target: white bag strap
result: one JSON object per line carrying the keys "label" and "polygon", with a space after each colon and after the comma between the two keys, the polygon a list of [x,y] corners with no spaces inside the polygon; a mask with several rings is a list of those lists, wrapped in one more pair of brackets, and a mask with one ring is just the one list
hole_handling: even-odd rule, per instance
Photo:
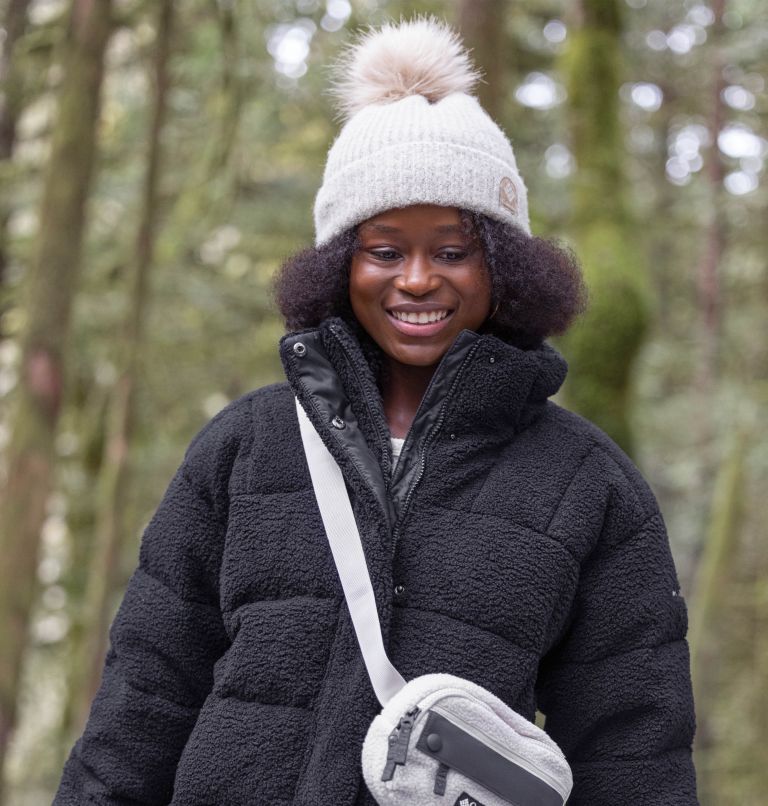
{"label": "white bag strap", "polygon": [[297,398],[296,405],[302,440],[312,482],[325,530],[341,582],[355,632],[374,692],[383,706],[407,683],[391,663],[385,651],[375,599],[361,540],[341,470],[309,419]]}

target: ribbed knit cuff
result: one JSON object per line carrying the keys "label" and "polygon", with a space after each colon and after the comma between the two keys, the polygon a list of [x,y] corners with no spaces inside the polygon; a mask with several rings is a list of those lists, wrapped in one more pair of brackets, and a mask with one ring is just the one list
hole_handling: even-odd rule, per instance
{"label": "ribbed knit cuff", "polygon": [[316,246],[320,246],[346,229],[386,210],[417,204],[430,204],[471,209],[517,225],[530,235],[526,189],[520,175],[510,169],[510,165],[485,152],[454,143],[440,142],[401,142],[378,150],[345,165],[344,169],[326,178],[315,200]]}

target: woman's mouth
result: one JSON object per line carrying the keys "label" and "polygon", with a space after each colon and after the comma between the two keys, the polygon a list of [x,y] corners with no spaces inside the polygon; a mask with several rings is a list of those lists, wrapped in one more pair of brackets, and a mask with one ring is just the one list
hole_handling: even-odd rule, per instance
{"label": "woman's mouth", "polygon": [[418,336],[431,336],[442,330],[453,315],[453,310],[446,308],[429,311],[411,312],[392,310],[387,310],[388,317],[397,330],[407,335]]}
{"label": "woman's mouth", "polygon": [[393,316],[400,321],[408,322],[414,324],[427,324],[442,320],[449,315],[450,311],[447,309],[428,312],[418,312],[420,313],[411,312],[389,311]]}

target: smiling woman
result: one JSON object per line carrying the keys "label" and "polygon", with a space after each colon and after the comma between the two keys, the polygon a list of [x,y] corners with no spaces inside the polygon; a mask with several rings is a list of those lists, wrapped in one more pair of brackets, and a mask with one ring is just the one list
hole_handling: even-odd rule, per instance
{"label": "smiling woman", "polygon": [[[652,490],[628,456],[598,427],[550,400],[564,382],[569,365],[546,338],[565,331],[587,305],[579,263],[567,249],[530,233],[526,192],[509,140],[471,94],[477,75],[456,33],[436,20],[419,19],[368,32],[341,59],[336,90],[346,121],[331,149],[315,206],[315,243],[286,261],[275,280],[276,301],[288,327],[279,347],[287,380],[252,391],[227,406],[196,435],[143,538],[139,562],[110,633],[111,647],[86,730],[69,755],[55,805],[114,804],[351,806],[563,803],[565,787],[546,788],[540,775],[531,799],[531,757],[490,736],[479,754],[474,723],[447,720],[446,746],[409,707],[383,737],[381,757],[366,755],[364,740],[379,707],[343,592],[320,513],[299,426],[309,421],[342,477],[334,496],[351,504],[370,579],[373,629],[404,686],[392,699],[435,673],[474,688],[498,715],[514,712],[522,736],[558,752],[573,784],[568,806],[694,806],[697,802],[691,747],[695,726],[686,635],[687,619],[664,522]],[[409,775],[430,764],[427,791],[408,789]],[[537,709],[546,715],[545,737],[533,723]],[[461,753],[448,744],[460,735]]]}

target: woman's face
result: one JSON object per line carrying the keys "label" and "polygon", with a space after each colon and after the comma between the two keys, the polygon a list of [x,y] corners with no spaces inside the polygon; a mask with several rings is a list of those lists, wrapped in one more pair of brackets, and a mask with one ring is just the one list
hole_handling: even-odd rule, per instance
{"label": "woman's face", "polygon": [[390,210],[370,218],[359,226],[360,246],[352,259],[349,290],[351,306],[360,324],[390,358],[402,364],[427,367],[437,364],[462,329],[477,330],[488,317],[491,303],[491,283],[480,244],[464,232],[457,208],[428,205],[414,205],[409,207]]}

